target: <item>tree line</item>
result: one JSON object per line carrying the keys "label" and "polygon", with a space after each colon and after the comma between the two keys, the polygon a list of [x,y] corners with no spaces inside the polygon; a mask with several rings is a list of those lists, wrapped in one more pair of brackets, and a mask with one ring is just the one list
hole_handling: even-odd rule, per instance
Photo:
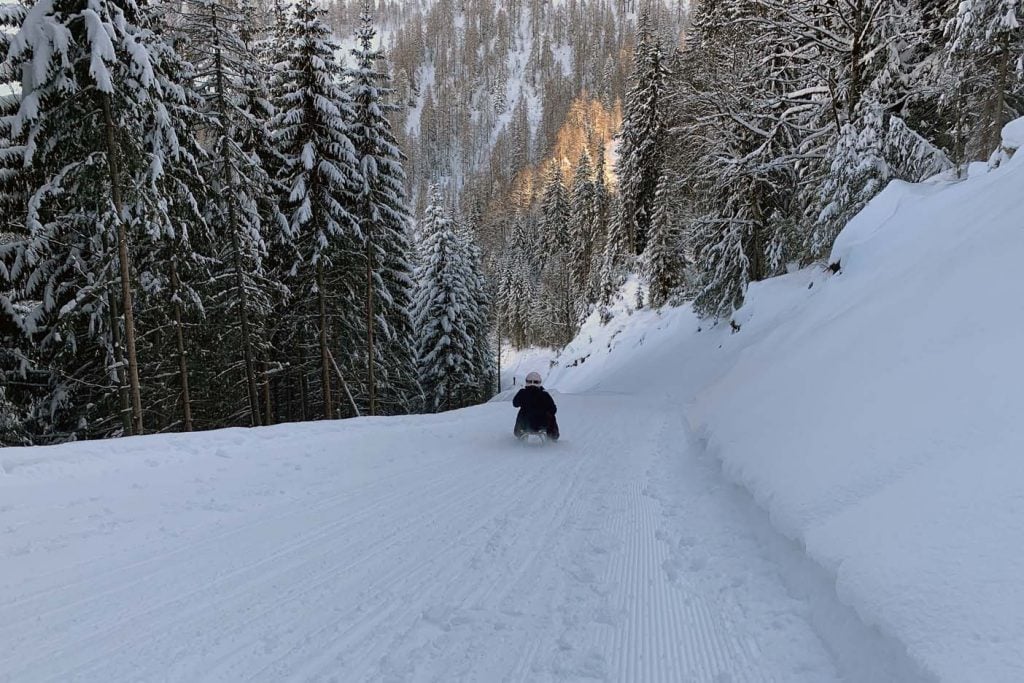
{"label": "tree line", "polygon": [[499,236],[500,321],[514,344],[562,345],[574,336],[584,318],[596,310],[603,315],[626,273],[639,272],[645,284],[644,306],[691,301],[700,316],[727,320],[742,303],[749,283],[784,273],[788,268],[826,260],[838,232],[891,178],[914,182],[940,174],[955,181],[972,161],[999,163],[999,132],[1005,123],[1024,114],[1024,17],[1019,3],[1002,0],[858,0],[838,2],[815,0],[706,0],[694,3],[680,41],[668,40],[658,27],[660,2],[640,7],[627,91],[616,136],[613,177],[605,178],[592,164],[604,158],[604,149],[580,159],[571,174],[562,172],[568,160],[556,155],[542,187],[530,189],[528,200],[505,202],[516,209],[489,213],[486,220]]}
{"label": "tree line", "polygon": [[692,263],[695,308],[704,315],[725,318],[742,303],[747,284],[784,272],[789,264],[806,264],[827,258],[839,230],[892,179],[916,182],[944,172],[951,179],[963,174],[968,162],[989,160],[998,147],[1002,125],[1024,113],[1024,17],[1020,3],[1001,0],[863,0],[828,2],[805,0],[707,0],[696,5],[685,45],[666,59],[663,122],[666,156],[661,173],[679,203],[679,222]]}
{"label": "tree line", "polygon": [[[4,221],[0,260],[0,443],[15,444],[373,414],[392,414],[451,407],[481,399],[493,367],[477,331],[472,341],[476,392],[437,403],[431,377],[423,375],[419,347],[426,347],[414,314],[432,285],[426,264],[419,282],[402,152],[392,131],[391,79],[376,42],[369,2],[364,2],[349,63],[324,20],[324,10],[309,0],[262,10],[244,1],[193,0],[174,7],[123,0],[57,2],[41,0],[29,6],[3,6],[1,82],[13,84],[0,102],[0,203]],[[470,264],[479,256],[465,236],[460,243]],[[485,320],[487,299],[472,300]]]}

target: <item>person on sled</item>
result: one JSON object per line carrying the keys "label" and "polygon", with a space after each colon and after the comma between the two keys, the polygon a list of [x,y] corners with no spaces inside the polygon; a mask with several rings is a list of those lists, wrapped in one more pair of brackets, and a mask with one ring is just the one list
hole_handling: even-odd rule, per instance
{"label": "person on sled", "polygon": [[543,432],[554,441],[560,437],[555,415],[557,408],[551,396],[542,386],[542,380],[540,374],[536,372],[530,372],[526,378],[526,385],[523,389],[519,390],[513,399],[513,406],[520,409],[515,423],[514,434],[518,439],[529,433]]}

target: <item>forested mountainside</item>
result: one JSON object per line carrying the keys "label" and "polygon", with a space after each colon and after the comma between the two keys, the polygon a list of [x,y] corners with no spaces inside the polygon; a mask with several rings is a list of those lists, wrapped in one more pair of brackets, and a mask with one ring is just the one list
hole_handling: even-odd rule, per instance
{"label": "forested mountainside", "polygon": [[[409,158],[405,165],[416,216],[425,215],[432,195],[447,206],[452,218],[471,232],[482,249],[494,295],[502,302],[498,333],[518,346],[529,344],[561,345],[572,339],[581,318],[602,292],[607,299],[618,286],[623,271],[632,265],[616,243],[606,264],[605,245],[616,182],[615,137],[622,126],[623,106],[635,73],[634,54],[637,39],[660,45],[667,55],[679,52],[689,14],[689,3],[679,0],[514,0],[510,2],[440,0],[435,2],[378,4],[381,32],[395,82],[395,130]],[[340,35],[358,19],[358,0],[343,0],[330,4],[328,15]],[[678,259],[666,252],[666,266],[679,266]]]}
{"label": "forested mountainside", "polygon": [[[466,185],[485,202],[509,191],[516,174],[551,157],[580,151],[558,138],[566,127],[595,129],[589,133],[606,141],[618,126],[617,106],[626,92],[638,14],[636,0],[437,0],[430,2],[379,2],[377,14],[395,84],[397,101],[405,106],[396,114],[417,196],[424,197],[430,183],[441,183],[461,190]],[[666,45],[678,44],[689,4],[680,0],[657,0],[646,7],[652,24],[658,27]],[[329,17],[339,35],[348,35],[358,20],[358,0],[340,0],[329,5]]]}

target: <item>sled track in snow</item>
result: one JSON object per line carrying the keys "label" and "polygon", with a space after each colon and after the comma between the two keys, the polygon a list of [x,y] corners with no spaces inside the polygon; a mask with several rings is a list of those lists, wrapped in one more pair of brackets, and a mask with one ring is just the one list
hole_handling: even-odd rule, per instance
{"label": "sled track in snow", "polygon": [[[33,488],[10,488],[18,473],[3,478],[19,528],[35,530],[27,546],[0,538],[0,680],[349,681],[703,681],[817,683],[838,680],[835,664],[807,619],[807,606],[788,593],[732,490],[710,464],[689,452],[679,413],[623,396],[560,396],[564,440],[541,448],[524,448],[510,437],[508,405],[491,405],[445,417],[355,423],[353,431],[333,430],[325,443],[307,436],[288,443],[285,429],[232,433],[228,461],[202,453],[160,461],[161,467],[110,465],[93,481],[98,495],[83,498],[73,472]],[[257,456],[260,434],[286,450]],[[75,515],[71,528],[59,523],[61,515]],[[118,486],[103,490],[105,477],[115,477]]]}

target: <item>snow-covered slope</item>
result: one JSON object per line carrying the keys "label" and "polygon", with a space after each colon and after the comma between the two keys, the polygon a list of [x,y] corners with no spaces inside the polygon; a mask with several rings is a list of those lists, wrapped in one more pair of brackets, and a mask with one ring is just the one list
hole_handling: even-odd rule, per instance
{"label": "snow-covered slope", "polygon": [[842,265],[836,276],[815,267],[754,285],[737,317],[738,333],[727,324],[704,330],[687,308],[620,315],[605,329],[591,321],[551,375],[555,386],[564,391],[642,392],[680,406],[709,451],[720,458],[728,475],[748,489],[780,530],[795,540],[834,578],[837,595],[889,638],[905,647],[912,660],[941,681],[1024,681],[1024,533],[1024,320],[1021,315],[1024,287],[1018,265],[1024,250],[1024,152],[1011,159],[1009,153],[1024,142],[1024,119],[1007,126],[999,169],[975,165],[968,180],[956,183],[938,180],[917,185],[894,182],[851,222],[838,239],[831,260]]}

